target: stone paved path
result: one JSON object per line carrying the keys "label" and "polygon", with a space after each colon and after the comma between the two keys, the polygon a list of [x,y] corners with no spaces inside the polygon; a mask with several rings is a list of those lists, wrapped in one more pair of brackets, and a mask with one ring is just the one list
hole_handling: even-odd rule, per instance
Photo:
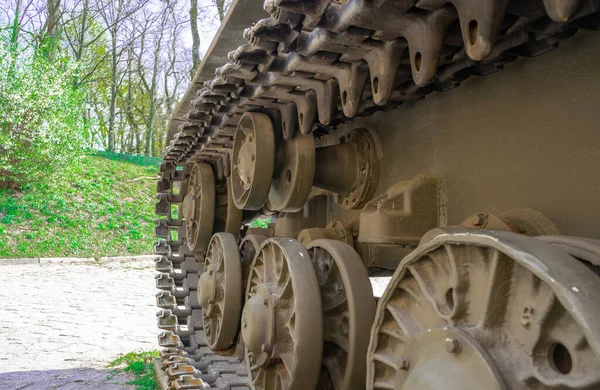
{"label": "stone paved path", "polygon": [[[105,365],[119,355],[134,351],[157,350],[154,295],[155,291],[153,261],[144,262],[110,263],[98,265],[64,264],[4,266],[0,268],[0,335],[2,342],[0,349],[0,389],[112,389],[125,387],[113,384],[124,382],[123,377],[110,378],[110,374]],[[47,375],[48,382],[38,380],[42,375]],[[24,379],[20,382],[16,381],[16,376]]]}

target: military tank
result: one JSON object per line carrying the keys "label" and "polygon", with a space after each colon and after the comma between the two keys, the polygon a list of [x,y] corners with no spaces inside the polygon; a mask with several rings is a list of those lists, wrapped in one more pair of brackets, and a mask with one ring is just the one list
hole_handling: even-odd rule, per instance
{"label": "military tank", "polygon": [[[599,389],[600,385],[600,136],[597,122],[600,98],[600,0],[267,0],[262,8],[255,0],[235,0],[171,122],[157,189],[157,304],[161,366],[172,389]],[[268,227],[251,227],[257,218],[268,218]]]}

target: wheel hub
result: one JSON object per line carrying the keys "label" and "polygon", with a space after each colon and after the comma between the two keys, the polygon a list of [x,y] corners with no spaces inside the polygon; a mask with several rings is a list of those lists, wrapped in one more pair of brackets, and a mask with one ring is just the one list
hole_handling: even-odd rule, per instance
{"label": "wheel hub", "polygon": [[242,317],[242,336],[247,349],[251,351],[258,366],[264,367],[269,364],[272,350],[275,324],[275,319],[271,295],[267,287],[263,284],[259,284],[256,289],[256,294],[247,301],[243,310]]}
{"label": "wheel hub", "polygon": [[449,390],[476,389],[503,389],[502,380],[491,360],[474,340],[464,333],[454,329],[446,328],[438,328],[422,332],[409,342],[404,350],[404,354],[399,360],[398,365],[402,369],[397,371],[396,380],[396,389],[425,390],[434,390],[442,388]]}
{"label": "wheel hub", "polygon": [[252,172],[254,164],[256,157],[253,151],[257,148],[253,144],[253,138],[251,134],[244,140],[240,150],[238,160],[238,173],[243,186],[246,189],[250,188],[252,181]]}
{"label": "wheel hub", "polygon": [[196,198],[195,189],[191,188],[188,193],[184,198],[183,207],[183,213],[186,220],[190,222],[193,221],[195,214]]}
{"label": "wheel hub", "polygon": [[215,280],[216,276],[212,269],[207,270],[200,276],[198,286],[198,299],[200,304],[206,315],[210,315],[212,312],[215,296],[215,287],[216,285]]}

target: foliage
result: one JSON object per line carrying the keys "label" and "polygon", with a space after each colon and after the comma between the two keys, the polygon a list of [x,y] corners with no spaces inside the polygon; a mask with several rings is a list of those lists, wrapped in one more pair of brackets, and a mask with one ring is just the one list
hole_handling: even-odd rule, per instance
{"label": "foliage", "polygon": [[5,32],[0,38],[0,188],[18,189],[27,184],[37,181],[45,175],[58,172],[71,160],[77,158],[80,154],[86,139],[87,129],[83,119],[84,115],[84,91],[73,88],[72,80],[76,73],[76,65],[69,56],[62,56],[58,53],[49,55],[53,42],[43,42],[35,47],[22,47]]}
{"label": "foliage", "polygon": [[255,228],[262,228],[266,229],[268,228],[270,223],[271,223],[271,218],[258,218],[256,219],[250,223],[250,227]]}
{"label": "foliage", "polygon": [[107,152],[100,152],[84,156],[66,167],[62,173],[48,175],[42,182],[31,184],[21,192],[0,190],[0,258],[69,256],[86,257],[137,255],[151,252],[154,240],[153,235],[155,179],[160,161],[158,158],[126,155]]}
{"label": "foliage", "polygon": [[141,390],[154,390],[159,388],[152,361],[155,358],[159,357],[158,351],[136,353],[132,352],[120,357],[109,363],[108,367],[117,367],[114,372],[130,372],[134,375],[134,379],[126,383],[128,384],[135,385],[136,389]]}

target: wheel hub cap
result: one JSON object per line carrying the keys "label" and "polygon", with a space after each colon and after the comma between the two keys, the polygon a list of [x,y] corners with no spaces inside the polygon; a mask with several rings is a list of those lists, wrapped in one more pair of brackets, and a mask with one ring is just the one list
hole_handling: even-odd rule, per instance
{"label": "wheel hub cap", "polygon": [[251,184],[252,176],[252,172],[254,164],[255,159],[254,148],[253,143],[250,137],[245,140],[240,149],[238,160],[238,166],[240,178],[245,188],[249,188]]}
{"label": "wheel hub cap", "polygon": [[274,314],[271,299],[271,295],[264,284],[257,285],[256,294],[247,301],[244,307],[242,315],[242,336],[247,349],[251,351],[258,365],[262,367],[269,364],[273,344]]}
{"label": "wheel hub cap", "polygon": [[204,310],[208,316],[212,311],[215,295],[215,281],[214,274],[212,270],[208,270],[200,276],[198,284],[198,300],[203,310]]}
{"label": "wheel hub cap", "polygon": [[183,207],[183,213],[185,218],[189,221],[193,220],[195,213],[196,195],[194,189],[192,188],[184,198]]}

